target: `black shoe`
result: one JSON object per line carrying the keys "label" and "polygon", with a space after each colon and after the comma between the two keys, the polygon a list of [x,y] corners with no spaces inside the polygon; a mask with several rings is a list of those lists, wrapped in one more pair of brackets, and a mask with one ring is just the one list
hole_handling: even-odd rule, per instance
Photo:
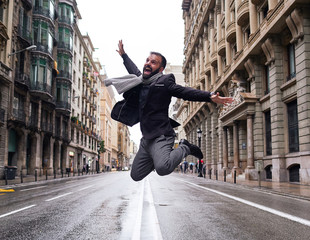
{"label": "black shoe", "polygon": [[190,155],[192,155],[197,158],[199,159],[203,159],[203,154],[198,146],[194,145],[190,143],[185,139],[181,139],[179,144],[184,144],[189,147],[190,151]]}

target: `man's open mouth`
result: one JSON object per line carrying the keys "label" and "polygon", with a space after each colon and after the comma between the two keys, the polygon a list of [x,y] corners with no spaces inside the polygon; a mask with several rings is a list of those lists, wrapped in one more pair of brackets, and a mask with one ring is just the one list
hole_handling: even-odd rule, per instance
{"label": "man's open mouth", "polygon": [[148,74],[152,73],[152,69],[148,67],[147,67],[145,68],[144,69],[144,74]]}

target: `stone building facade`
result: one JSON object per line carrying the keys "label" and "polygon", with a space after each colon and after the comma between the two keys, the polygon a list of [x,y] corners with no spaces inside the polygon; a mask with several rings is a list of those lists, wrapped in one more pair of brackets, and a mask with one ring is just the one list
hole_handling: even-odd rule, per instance
{"label": "stone building facade", "polygon": [[[77,24],[78,8],[75,0],[62,0],[32,1],[28,0],[12,1],[5,1],[1,0],[1,15],[4,11],[7,25],[6,30],[7,35],[3,34],[1,24],[1,49],[4,42],[6,51],[1,51],[1,61],[5,63],[9,78],[5,82],[6,89],[1,83],[1,106],[7,106],[1,126],[1,146],[5,146],[4,154],[0,156],[0,179],[4,174],[5,166],[17,166],[17,175],[32,175],[36,172],[49,175],[56,174],[69,170],[75,172],[82,169],[82,164],[77,165],[79,159],[72,159],[75,151],[71,151],[72,141],[78,134],[82,144],[75,146],[80,152],[87,151],[93,160],[97,155],[97,144],[99,139],[94,102],[97,98],[91,92],[97,87],[93,85],[96,80],[89,80],[89,86],[84,90],[89,92],[91,97],[87,99],[87,110],[92,112],[92,120],[89,115],[78,122],[72,119],[72,87],[76,79],[81,79],[81,89],[83,85],[83,71],[86,59],[92,56],[89,52],[84,38],[79,47],[84,61],[77,63],[73,63],[74,52],[73,43],[73,38]],[[92,60],[92,65],[88,67],[88,78],[92,78],[94,72],[100,72]],[[81,70],[75,74],[73,70],[72,64],[77,64]]]}
{"label": "stone building facade", "polygon": [[258,178],[258,170],[262,171],[262,179],[278,182],[293,182],[310,183],[310,73],[308,67],[310,63],[310,2],[305,0],[193,0],[183,0],[182,4],[185,27],[184,52],[185,58],[183,68],[186,84],[198,89],[220,92],[222,96],[232,96],[235,101],[227,106],[218,106],[212,103],[205,103],[183,102],[178,115],[187,115],[183,123],[188,139],[197,143],[197,128],[203,131],[202,145],[208,172],[215,176],[238,177],[253,180]]}
{"label": "stone building facade", "polygon": [[3,174],[4,170],[4,159],[6,159],[8,153],[6,149],[8,148],[7,141],[7,121],[6,121],[8,113],[9,104],[10,96],[10,92],[13,84],[12,73],[12,69],[10,66],[10,59],[8,55],[11,51],[12,27],[12,21],[9,16],[13,15],[13,2],[1,0],[0,3],[0,178]]}

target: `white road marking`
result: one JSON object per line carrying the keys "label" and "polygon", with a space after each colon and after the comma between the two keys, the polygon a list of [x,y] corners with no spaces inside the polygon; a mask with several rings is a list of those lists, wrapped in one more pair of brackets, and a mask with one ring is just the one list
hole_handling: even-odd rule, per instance
{"label": "white road marking", "polygon": [[176,179],[178,180],[202,189],[215,193],[220,195],[234,200],[248,205],[259,209],[265,211],[279,216],[302,224],[308,226],[310,226],[310,221],[305,219],[294,216],[290,214],[285,213],[271,208],[258,204],[239,198],[231,195],[227,194],[205,187],[186,181],[180,179]]}
{"label": "white road marking", "polygon": [[44,188],[48,186],[40,186],[36,187],[27,189],[20,190],[21,192],[28,191],[36,189]]}
{"label": "white road marking", "polygon": [[140,240],[141,225],[142,217],[143,204],[144,194],[144,186],[145,180],[142,180],[141,185],[140,192],[139,203],[136,216],[136,220],[133,232],[131,239],[132,240]]}
{"label": "white road marking", "polygon": [[146,200],[147,201],[149,202],[150,212],[150,222],[152,226],[153,234],[152,233],[153,239],[159,240],[163,240],[160,228],[159,223],[157,216],[155,207],[152,193],[150,185],[148,178],[146,180],[147,185],[146,186],[145,196]]}
{"label": "white road marking", "polygon": [[92,185],[85,187],[78,190],[77,191],[77,192],[85,190],[94,186],[95,185]]}
{"label": "white road marking", "polygon": [[2,215],[0,215],[0,218],[6,217],[6,216],[14,214],[19,212],[33,207],[37,205],[32,205],[16,210],[10,212]]}
{"label": "white road marking", "polygon": [[68,193],[61,195],[58,196],[50,199],[44,200],[48,202],[54,200],[68,195],[74,193],[72,192],[68,192]]}

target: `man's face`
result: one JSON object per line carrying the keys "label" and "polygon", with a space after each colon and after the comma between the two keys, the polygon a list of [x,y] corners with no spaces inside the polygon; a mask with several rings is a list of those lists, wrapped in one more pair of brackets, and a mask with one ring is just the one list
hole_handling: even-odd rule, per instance
{"label": "man's face", "polygon": [[143,78],[146,79],[147,79],[156,74],[159,72],[163,71],[163,69],[161,66],[161,61],[162,61],[161,57],[154,54],[151,54],[146,60],[146,61],[143,68]]}

